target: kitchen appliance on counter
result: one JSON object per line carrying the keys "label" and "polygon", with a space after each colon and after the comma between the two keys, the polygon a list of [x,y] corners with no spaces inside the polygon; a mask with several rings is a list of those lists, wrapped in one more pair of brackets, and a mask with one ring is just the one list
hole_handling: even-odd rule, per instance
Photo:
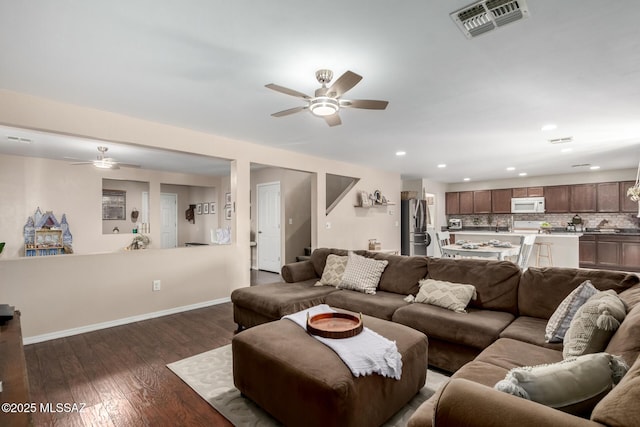
{"label": "kitchen appliance on counter", "polygon": [[462,228],[462,221],[463,220],[459,219],[452,218],[448,220],[448,228],[451,230],[461,230]]}
{"label": "kitchen appliance on counter", "polygon": [[545,197],[527,197],[525,198],[511,198],[511,213],[545,213]]}
{"label": "kitchen appliance on counter", "polygon": [[433,230],[434,200],[425,200],[412,199],[406,200],[401,200],[401,254],[411,256],[417,255],[425,256],[429,255],[432,238]]}

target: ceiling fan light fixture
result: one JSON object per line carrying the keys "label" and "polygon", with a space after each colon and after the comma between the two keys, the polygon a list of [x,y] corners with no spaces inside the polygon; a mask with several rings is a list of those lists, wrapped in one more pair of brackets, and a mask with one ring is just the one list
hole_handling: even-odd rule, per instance
{"label": "ceiling fan light fixture", "polygon": [[93,161],[93,165],[98,168],[103,169],[112,169],[114,166],[113,162],[102,159],[103,160],[97,160]]}
{"label": "ceiling fan light fixture", "polygon": [[340,108],[339,102],[336,99],[328,97],[317,97],[310,100],[309,105],[309,109],[313,115],[320,116],[320,117],[329,116],[337,113]]}

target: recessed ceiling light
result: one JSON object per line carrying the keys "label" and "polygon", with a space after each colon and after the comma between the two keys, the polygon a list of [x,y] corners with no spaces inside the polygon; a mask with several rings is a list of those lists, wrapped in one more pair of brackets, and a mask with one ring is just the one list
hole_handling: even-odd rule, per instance
{"label": "recessed ceiling light", "polygon": [[447,165],[445,164],[438,164],[437,167],[440,168],[446,168]]}
{"label": "recessed ceiling light", "polygon": [[557,125],[552,123],[550,123],[542,126],[541,131],[549,131],[557,129]]}
{"label": "recessed ceiling light", "polygon": [[590,167],[591,170],[595,170],[600,169],[600,166],[597,166],[595,165]]}
{"label": "recessed ceiling light", "polygon": [[406,154],[406,152],[404,151],[398,151],[394,154],[396,154],[396,156],[405,156]]}
{"label": "recessed ceiling light", "polygon": [[514,171],[515,169],[515,167],[507,167],[506,170],[509,171]]}
{"label": "recessed ceiling light", "polygon": [[564,148],[560,150],[563,154],[564,153],[571,152],[572,150],[572,148]]}
{"label": "recessed ceiling light", "polygon": [[526,172],[522,172],[517,175],[521,176],[525,176],[528,174]]}
{"label": "recessed ceiling light", "polygon": [[466,177],[467,178],[463,178],[463,181],[470,181],[470,178]]}

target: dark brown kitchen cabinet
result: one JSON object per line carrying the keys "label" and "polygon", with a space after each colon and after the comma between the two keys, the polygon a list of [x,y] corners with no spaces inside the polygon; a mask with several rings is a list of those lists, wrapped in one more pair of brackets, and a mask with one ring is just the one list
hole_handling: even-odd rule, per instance
{"label": "dark brown kitchen cabinet", "polygon": [[634,181],[625,181],[620,183],[620,212],[638,212],[638,202],[633,201],[627,196],[627,192],[629,188],[636,184]]}
{"label": "dark brown kitchen cabinet", "polygon": [[565,213],[569,212],[569,185],[562,185],[560,186],[550,186],[544,187],[545,201],[545,207],[546,213]]}
{"label": "dark brown kitchen cabinet", "polygon": [[596,185],[597,191],[597,212],[618,212],[620,207],[620,192],[619,188],[620,186],[618,182],[611,182],[609,183],[599,183]]}
{"label": "dark brown kitchen cabinet", "polygon": [[491,191],[491,211],[494,213],[511,213],[511,205],[512,189],[499,189]]}
{"label": "dark brown kitchen cabinet", "polygon": [[520,188],[512,188],[512,197],[516,198],[525,197],[540,197],[544,196],[544,187],[524,187]]}
{"label": "dark brown kitchen cabinet", "polygon": [[477,214],[486,213],[492,213],[492,190],[480,190],[473,192],[473,213]]}
{"label": "dark brown kitchen cabinet", "polygon": [[570,186],[570,212],[597,212],[597,189],[596,184],[578,184]]}
{"label": "dark brown kitchen cabinet", "polygon": [[596,255],[596,237],[592,235],[584,235],[579,238],[579,263],[580,267],[584,268],[595,267],[597,262]]}
{"label": "dark brown kitchen cabinet", "polygon": [[617,234],[593,234],[581,236],[579,240],[579,266],[583,268],[596,268],[636,272],[640,272],[640,236],[637,235],[633,236]]}
{"label": "dark brown kitchen cabinet", "polygon": [[462,214],[474,214],[474,191],[464,191],[459,193],[460,206],[459,213]]}
{"label": "dark brown kitchen cabinet", "polygon": [[446,215],[458,215],[460,212],[460,193],[456,192],[448,192],[445,194],[446,200]]}

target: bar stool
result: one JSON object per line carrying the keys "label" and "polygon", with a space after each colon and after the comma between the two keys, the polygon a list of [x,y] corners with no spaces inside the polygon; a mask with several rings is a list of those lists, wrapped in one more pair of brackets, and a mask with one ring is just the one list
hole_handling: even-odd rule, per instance
{"label": "bar stool", "polygon": [[[540,263],[541,259],[545,259],[549,267],[553,266],[551,247],[552,243],[546,242],[536,242],[535,245],[537,248],[536,267],[541,267]],[[544,247],[544,253],[542,250]]]}

